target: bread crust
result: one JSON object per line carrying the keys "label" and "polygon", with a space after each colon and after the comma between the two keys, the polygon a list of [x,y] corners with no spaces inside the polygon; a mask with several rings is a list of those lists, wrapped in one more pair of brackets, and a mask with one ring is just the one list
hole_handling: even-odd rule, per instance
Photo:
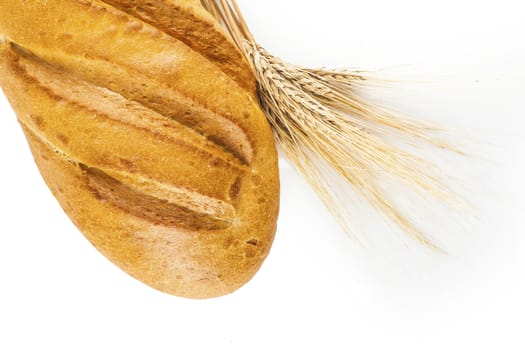
{"label": "bread crust", "polygon": [[[246,283],[257,271],[268,254],[275,233],[279,202],[279,188],[277,156],[271,130],[257,103],[252,75],[247,65],[226,35],[195,0],[146,1],[37,0],[25,2],[6,1],[0,4],[0,85],[16,112],[42,176],[68,216],[98,250],[130,275],[161,291],[188,298],[211,298],[230,293]],[[179,13],[177,20],[166,22],[172,13]],[[210,54],[208,37],[216,47]]]}

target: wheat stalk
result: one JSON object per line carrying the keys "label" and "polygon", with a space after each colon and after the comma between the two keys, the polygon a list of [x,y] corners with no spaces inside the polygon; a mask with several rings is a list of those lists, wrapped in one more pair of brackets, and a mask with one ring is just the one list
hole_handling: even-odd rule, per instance
{"label": "wheat stalk", "polygon": [[345,199],[337,196],[338,190],[332,187],[333,174],[349,186],[373,207],[415,239],[427,246],[437,248],[435,244],[402,212],[387,199],[388,195],[381,186],[386,176],[398,179],[414,189],[449,202],[460,201],[440,180],[435,166],[387,141],[393,137],[416,144],[422,143],[458,152],[448,144],[432,135],[441,130],[435,126],[403,117],[370,103],[358,91],[370,81],[364,71],[309,69],[289,64],[270,54],[257,44],[249,30],[235,0],[201,0],[203,6],[222,23],[250,64],[255,74],[260,104],[273,128],[278,145],[316,191],[324,203],[346,231],[355,238],[350,225],[350,216]]}

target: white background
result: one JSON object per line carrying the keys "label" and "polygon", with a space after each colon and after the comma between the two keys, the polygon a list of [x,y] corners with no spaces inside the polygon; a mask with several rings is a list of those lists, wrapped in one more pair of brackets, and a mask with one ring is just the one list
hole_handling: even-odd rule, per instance
{"label": "white background", "polygon": [[472,137],[475,157],[454,161],[453,173],[470,184],[470,199],[478,209],[478,219],[453,230],[448,220],[435,220],[435,235],[449,250],[449,256],[435,254],[399,238],[385,228],[373,233],[389,244],[375,251],[363,251],[344,235],[299,176],[282,161],[282,208],[274,248],[262,269],[250,283],[232,295],[209,301],[190,301],[158,293],[127,276],[97,253],[68,220],[41,180],[14,115],[4,98],[0,96],[0,219],[0,349],[272,349],[278,346],[313,347],[332,349],[525,349],[525,204],[524,170],[525,28],[520,1],[445,0],[289,1],[239,1],[257,38],[270,51],[293,62],[313,66],[384,68],[384,74],[405,78],[404,82],[377,93],[378,98],[409,114],[435,120]]}

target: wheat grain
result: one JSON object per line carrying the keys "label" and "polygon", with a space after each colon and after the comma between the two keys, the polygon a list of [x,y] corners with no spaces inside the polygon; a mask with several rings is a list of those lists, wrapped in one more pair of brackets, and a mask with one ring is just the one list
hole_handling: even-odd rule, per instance
{"label": "wheat grain", "polygon": [[249,31],[235,0],[202,0],[202,5],[224,25],[239,48],[251,65],[256,78],[260,104],[274,130],[275,137],[280,148],[316,191],[321,199],[346,231],[355,239],[345,199],[334,194],[339,191],[331,186],[333,172],[373,207],[415,239],[427,246],[437,248],[435,244],[412,223],[411,219],[388,200],[388,194],[381,186],[385,176],[398,179],[419,192],[431,195],[447,202],[461,202],[443,183],[437,175],[439,171],[432,164],[392,144],[388,139],[392,137],[415,144],[423,143],[460,153],[444,141],[434,136],[441,129],[429,124],[406,118],[370,103],[358,91],[371,80],[365,71],[309,69],[289,64],[270,54],[258,45]]}

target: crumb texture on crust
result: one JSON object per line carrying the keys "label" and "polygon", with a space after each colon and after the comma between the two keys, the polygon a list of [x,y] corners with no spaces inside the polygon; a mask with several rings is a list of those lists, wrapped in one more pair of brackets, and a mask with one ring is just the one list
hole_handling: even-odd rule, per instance
{"label": "crumb texture on crust", "polygon": [[256,101],[253,77],[248,66],[229,38],[196,1],[181,0],[130,1],[110,0],[35,0],[26,2],[8,1],[0,3],[0,85],[17,114],[43,178],[70,218],[98,250],[132,276],[161,291],[188,298],[210,298],[230,293],[246,283],[257,271],[268,254],[275,233],[279,199],[277,156],[271,130]]}

